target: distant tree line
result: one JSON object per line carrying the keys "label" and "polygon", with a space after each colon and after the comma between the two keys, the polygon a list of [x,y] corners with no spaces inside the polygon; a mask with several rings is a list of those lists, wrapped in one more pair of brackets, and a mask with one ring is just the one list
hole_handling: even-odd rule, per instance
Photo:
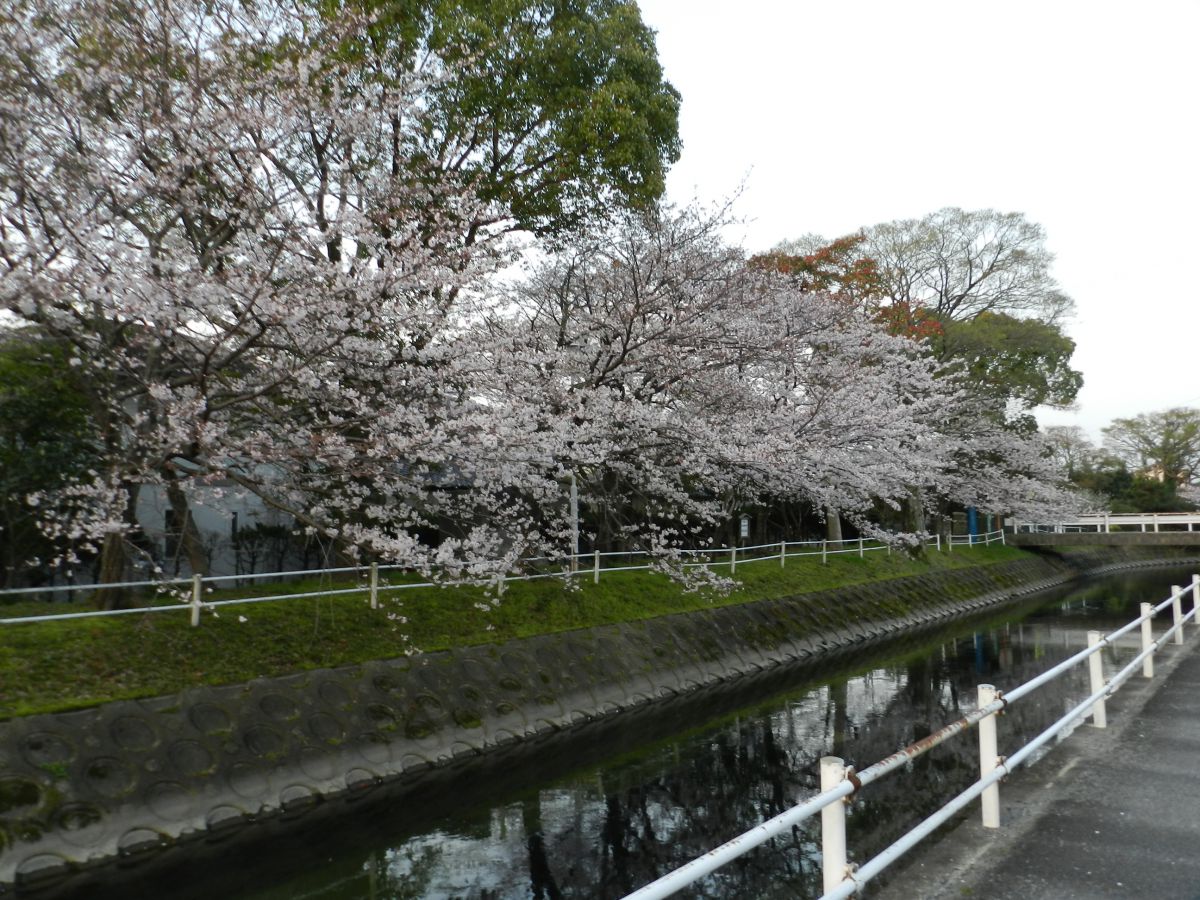
{"label": "distant tree line", "polygon": [[1180,407],[1115,420],[1103,430],[1103,443],[1097,447],[1079,426],[1052,426],[1044,430],[1056,464],[1068,481],[1092,495],[1093,504],[1117,513],[1191,511],[1200,505],[1200,409]]}

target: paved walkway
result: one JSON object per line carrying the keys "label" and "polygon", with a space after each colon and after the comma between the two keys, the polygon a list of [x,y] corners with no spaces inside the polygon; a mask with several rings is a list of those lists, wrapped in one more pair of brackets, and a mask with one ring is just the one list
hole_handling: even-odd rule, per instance
{"label": "paved walkway", "polygon": [[1136,673],[1108,704],[1108,730],[1083,726],[1036,765],[1013,775],[1001,788],[1001,829],[982,829],[976,803],[967,822],[918,849],[906,869],[892,876],[877,897],[892,900],[1091,900],[1114,898],[1197,900],[1200,896],[1200,638],[1192,625],[1182,648],[1170,644],[1156,655],[1156,678],[1149,682]]}

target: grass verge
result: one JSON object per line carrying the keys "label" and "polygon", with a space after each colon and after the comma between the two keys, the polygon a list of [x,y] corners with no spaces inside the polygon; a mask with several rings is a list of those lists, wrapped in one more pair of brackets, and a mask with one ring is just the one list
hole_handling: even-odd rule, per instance
{"label": "grass verge", "polygon": [[[999,563],[1026,557],[1025,551],[994,545],[926,555],[920,560],[881,553],[830,556],[827,566],[814,557],[789,558],[786,568],[770,560],[741,564],[735,574],[740,585],[728,594],[689,592],[656,572],[616,572],[604,574],[598,585],[585,575],[569,590],[557,579],[510,583],[497,607],[489,609],[483,589],[461,586],[407,590],[384,594],[381,610],[368,609],[366,592],[331,597],[265,602],[206,611],[198,628],[190,627],[187,609],[115,617],[0,626],[0,719],[86,707],[113,700],[157,696],[200,685],[216,685],[398,656],[412,648],[427,651],[479,644],[771,598],[784,597],[947,569]],[[24,603],[0,607],[0,617],[73,611],[72,604]],[[293,582],[253,588],[255,594],[299,592],[346,585]],[[251,595],[246,589],[209,595],[208,600]]]}

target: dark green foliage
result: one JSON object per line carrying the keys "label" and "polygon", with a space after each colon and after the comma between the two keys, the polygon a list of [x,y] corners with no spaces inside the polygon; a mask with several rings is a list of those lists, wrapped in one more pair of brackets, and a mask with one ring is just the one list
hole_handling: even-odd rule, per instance
{"label": "dark green foliage", "polygon": [[15,571],[26,569],[29,560],[55,554],[57,547],[36,528],[36,508],[30,505],[29,496],[38,492],[52,491],[84,473],[96,456],[85,393],[70,362],[71,352],[62,344],[44,338],[29,330],[0,332],[0,586],[11,586]]}
{"label": "dark green foliage", "polygon": [[[557,234],[616,207],[646,208],[664,192],[666,168],[679,157],[678,118],[680,95],[663,77],[652,31],[643,24],[637,4],[620,0],[384,0],[347,0],[345,6],[369,9],[379,17],[353,53],[365,76],[388,79],[427,64],[428,53],[456,67],[454,77],[433,86],[428,118],[407,151],[507,208],[516,226],[541,234]],[[324,4],[325,13],[337,15],[340,4]],[[472,230],[492,223],[476,222]]]}
{"label": "dark green foliage", "polygon": [[975,390],[988,393],[1003,401],[1018,400],[1026,409],[1042,405],[1065,407],[1072,403],[1082,385],[1082,374],[1069,365],[1076,345],[1058,325],[1035,319],[1020,319],[1004,313],[982,312],[967,321],[948,320],[943,323],[943,333],[934,343],[943,359],[960,361]]}
{"label": "dark green foliage", "polygon": [[1144,414],[1131,419],[1119,419],[1105,429],[1106,452],[1094,447],[1082,429],[1076,426],[1056,426],[1045,429],[1051,452],[1062,473],[1075,485],[1091,493],[1113,513],[1183,512],[1195,509],[1194,502],[1184,494],[1194,494],[1194,488],[1184,489],[1195,473],[1200,419],[1194,410],[1176,409],[1164,413]]}
{"label": "dark green foliage", "polygon": [[1174,483],[1130,472],[1121,461],[1110,458],[1104,458],[1079,470],[1071,478],[1074,484],[1109,499],[1109,510],[1114,514],[1135,513],[1180,512],[1193,510],[1194,506],[1179,496]]}

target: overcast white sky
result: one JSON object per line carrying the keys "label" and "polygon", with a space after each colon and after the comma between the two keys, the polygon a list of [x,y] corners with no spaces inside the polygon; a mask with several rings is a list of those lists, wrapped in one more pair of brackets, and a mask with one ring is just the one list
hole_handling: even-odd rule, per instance
{"label": "overcast white sky", "polygon": [[878,222],[923,215],[945,206],[1020,212],[1046,229],[1059,283],[1078,305],[1068,330],[1078,344],[1074,362],[1086,378],[1075,412],[1042,411],[1041,424],[1079,424],[1095,436],[1111,419],[1182,405],[1200,406],[1200,277],[1196,274],[1200,232],[1200,0],[1121,2],[910,0],[904,2],[724,0],[639,0],[645,22],[657,31],[659,54],[668,78],[682,94],[682,157],[669,178],[669,194],[675,201],[722,199],[746,184],[735,211],[748,221],[740,238],[754,251],[812,231],[832,238]]}

